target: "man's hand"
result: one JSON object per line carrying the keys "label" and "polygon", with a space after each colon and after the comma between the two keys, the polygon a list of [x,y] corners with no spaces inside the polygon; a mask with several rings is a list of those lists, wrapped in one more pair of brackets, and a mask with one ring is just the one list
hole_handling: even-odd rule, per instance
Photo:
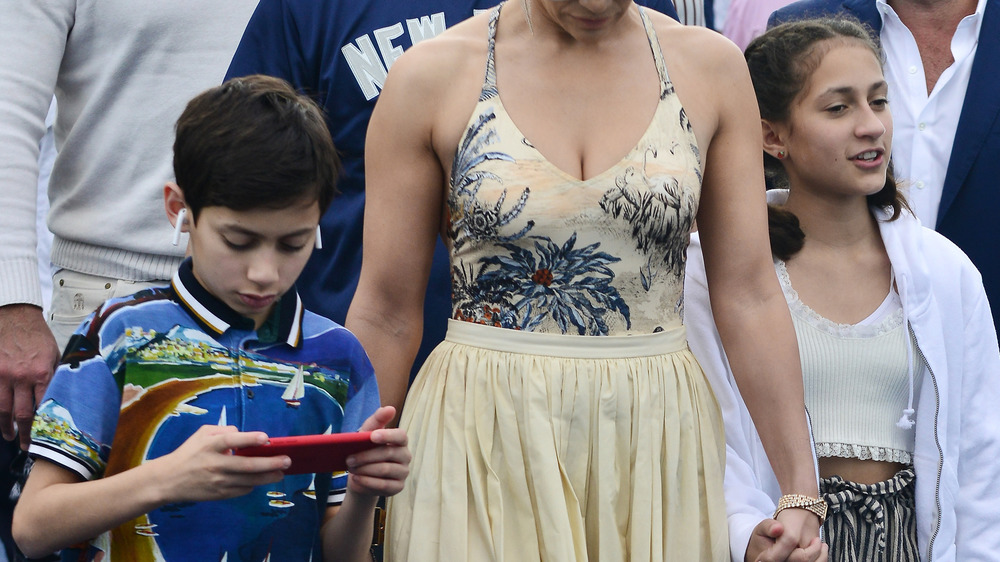
{"label": "man's hand", "polygon": [[60,353],[53,336],[45,322],[40,307],[27,304],[12,304],[0,307],[0,430],[4,439],[10,441],[19,435],[21,449],[27,449],[30,439],[30,430],[36,406],[41,400],[59,360]]}

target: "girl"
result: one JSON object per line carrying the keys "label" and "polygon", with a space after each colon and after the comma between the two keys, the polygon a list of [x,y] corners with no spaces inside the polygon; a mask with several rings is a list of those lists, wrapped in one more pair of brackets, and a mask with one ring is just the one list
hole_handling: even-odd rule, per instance
{"label": "girl", "polygon": [[[888,169],[893,127],[878,48],[861,25],[847,20],[815,20],[779,25],[750,44],[745,53],[760,108],[766,165],[788,188],[768,192],[773,260],[794,322],[804,379],[805,401],[812,425],[821,494],[830,507],[823,528],[832,561],[993,560],[1000,549],[1000,480],[995,464],[1000,455],[1000,351],[980,275],[959,248],[919,223],[908,209]],[[773,559],[768,550],[783,530],[771,517],[776,495],[771,471],[738,394],[728,379],[725,360],[712,329],[696,240],[689,264],[687,317],[693,350],[706,367],[723,407],[729,448],[726,483],[733,560]]]}

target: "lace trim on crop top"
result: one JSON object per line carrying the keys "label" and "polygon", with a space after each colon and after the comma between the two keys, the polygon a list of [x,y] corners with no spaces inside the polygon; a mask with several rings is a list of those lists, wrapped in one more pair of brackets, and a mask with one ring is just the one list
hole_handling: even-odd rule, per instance
{"label": "lace trim on crop top", "polygon": [[816,455],[821,458],[830,457],[851,458],[863,460],[872,460],[908,464],[912,464],[912,454],[906,451],[892,448],[838,443],[819,443],[815,444]]}
{"label": "lace trim on crop top", "polygon": [[[806,402],[813,420],[817,456],[851,458],[912,464],[912,432],[900,429],[893,424],[895,412],[906,403],[908,380],[905,371],[880,378],[876,376],[867,377],[864,373],[840,377],[835,380],[819,380],[832,375],[823,369],[834,369],[842,364],[850,364],[849,359],[829,359],[828,353],[845,349],[862,353],[874,360],[890,359],[888,365],[880,374],[897,372],[906,362],[906,355],[897,347],[910,344],[905,328],[901,301],[895,290],[890,290],[886,298],[873,314],[858,324],[841,324],[825,318],[802,302],[793,287],[784,262],[776,258],[775,268],[793,318],[800,343],[800,355],[803,365]],[[863,347],[875,339],[892,346],[879,352]],[[888,396],[885,400],[873,398],[876,392]],[[882,445],[843,442],[859,440]]]}
{"label": "lace trim on crop top", "polygon": [[[821,315],[802,302],[792,285],[787,270],[785,262],[779,259],[775,259],[775,269],[789,307],[792,312],[797,312],[800,317],[811,325],[826,332],[839,337],[860,338],[868,338],[881,335],[896,329],[903,324],[903,312],[901,307],[898,303],[899,298],[894,289],[890,291],[885,300],[871,316],[857,324],[844,324],[835,322]],[[892,301],[896,301],[897,306],[889,313],[888,308],[894,305]]]}

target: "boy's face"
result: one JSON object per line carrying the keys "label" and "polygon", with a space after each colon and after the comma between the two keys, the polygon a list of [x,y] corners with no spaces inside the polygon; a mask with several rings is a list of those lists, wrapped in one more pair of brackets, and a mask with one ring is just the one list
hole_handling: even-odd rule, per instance
{"label": "boy's face", "polygon": [[296,204],[284,209],[263,208],[244,211],[237,211],[221,206],[204,207],[197,220],[189,222],[189,251],[193,259],[193,273],[203,287],[238,313],[254,320],[257,329],[265,322],[277,301],[293,284],[303,269],[313,250],[320,211],[318,201],[305,204]]}

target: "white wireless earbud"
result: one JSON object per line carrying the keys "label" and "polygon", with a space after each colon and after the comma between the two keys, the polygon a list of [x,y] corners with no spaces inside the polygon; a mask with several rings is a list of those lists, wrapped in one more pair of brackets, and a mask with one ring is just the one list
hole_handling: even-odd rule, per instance
{"label": "white wireless earbud", "polygon": [[182,227],[186,218],[187,211],[186,208],[182,208],[182,209],[178,211],[174,228],[172,240],[172,245],[177,246],[179,245],[181,233],[182,233]]}
{"label": "white wireless earbud", "polygon": [[322,244],[321,229],[319,224],[316,228],[315,245],[316,250],[322,249]]}

